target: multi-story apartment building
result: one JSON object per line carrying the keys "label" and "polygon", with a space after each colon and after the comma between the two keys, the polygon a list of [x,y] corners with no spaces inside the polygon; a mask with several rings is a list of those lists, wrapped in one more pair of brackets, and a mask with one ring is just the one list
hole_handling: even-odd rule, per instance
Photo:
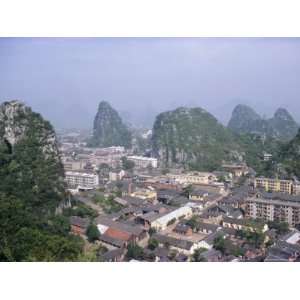
{"label": "multi-story apartment building", "polygon": [[68,171],[65,174],[66,181],[69,187],[95,188],[99,185],[99,178],[97,174],[85,173]]}
{"label": "multi-story apartment building", "polygon": [[140,156],[128,156],[127,159],[132,161],[134,162],[136,167],[139,168],[147,168],[149,165],[153,167],[153,168],[157,168],[158,164],[158,162],[156,158],[152,158]]}
{"label": "multi-story apartment building", "polygon": [[252,197],[246,198],[246,216],[256,219],[256,218],[261,219],[268,221],[286,222],[292,227],[300,223],[300,197],[285,194],[277,193],[262,193]]}
{"label": "multi-story apartment building", "polygon": [[255,178],[254,183],[255,188],[263,188],[265,191],[270,192],[277,192],[291,194],[293,193],[293,181],[291,180],[283,180],[271,178],[259,177],[257,178]]}

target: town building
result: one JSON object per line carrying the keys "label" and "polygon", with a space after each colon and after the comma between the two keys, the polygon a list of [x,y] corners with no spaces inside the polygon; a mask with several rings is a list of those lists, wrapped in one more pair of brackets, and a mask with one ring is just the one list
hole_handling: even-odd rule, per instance
{"label": "town building", "polygon": [[104,216],[98,216],[95,221],[95,222],[100,233],[100,237],[99,238],[102,243],[112,246],[120,248],[127,244],[131,242],[136,243],[142,240],[146,237],[146,233],[144,229],[137,225],[133,226],[129,224],[126,224],[122,222],[116,221]]}
{"label": "town building", "polygon": [[195,190],[189,193],[189,199],[191,200],[198,201],[202,201],[208,196],[208,192],[207,191],[199,190]]}
{"label": "town building", "polygon": [[87,173],[79,172],[67,171],[65,174],[65,178],[67,183],[69,187],[76,187],[80,189],[81,188],[97,188],[99,184],[99,178],[97,174]]}
{"label": "town building", "polygon": [[125,175],[125,171],[121,169],[121,170],[110,171],[109,174],[109,180],[112,181],[117,181],[122,180]]}
{"label": "town building", "polygon": [[157,201],[157,193],[155,189],[151,187],[147,188],[136,188],[134,192],[129,195],[132,197],[134,197],[149,201],[149,202],[156,203]]}
{"label": "town building", "polygon": [[86,232],[88,226],[90,222],[87,218],[83,218],[76,216],[71,216],[70,219],[71,232],[74,234],[79,235],[84,235]]}
{"label": "town building", "polygon": [[249,170],[248,166],[244,164],[223,164],[222,167],[225,171],[232,173],[235,177],[239,177],[244,176],[248,174]]}
{"label": "town building", "polygon": [[189,173],[173,174],[170,173],[166,175],[168,177],[170,181],[173,181],[179,184],[187,185],[198,184],[208,184],[213,183],[217,181],[217,175],[216,177],[213,173],[205,172],[187,172]]}
{"label": "town building", "polygon": [[171,223],[178,221],[179,219],[192,216],[192,210],[191,208],[187,206],[177,208],[173,209],[169,209],[165,211],[161,212],[151,211],[139,217],[139,220],[143,223],[146,228],[150,228],[150,227],[154,228],[158,230],[163,230],[167,228],[170,224]]}
{"label": "town building", "polygon": [[135,167],[140,168],[146,168],[150,166],[153,168],[157,168],[158,166],[158,162],[156,158],[145,157],[141,156],[128,156],[127,159],[134,162],[135,163]]}
{"label": "town building", "polygon": [[291,180],[282,180],[274,178],[257,177],[254,181],[254,187],[257,188],[262,188],[266,191],[269,192],[279,192],[283,193],[292,194],[293,188],[293,181]]}
{"label": "town building", "polygon": [[257,218],[269,221],[287,222],[290,226],[294,227],[295,225],[300,224],[300,197],[296,196],[278,193],[259,193],[254,197],[250,197],[246,199],[246,216],[253,218]]}
{"label": "town building", "polygon": [[268,225],[264,222],[260,220],[246,219],[236,219],[227,217],[223,217],[222,226],[225,228],[232,228],[238,230],[248,230],[252,232],[266,232],[268,229]]}
{"label": "town building", "polygon": [[174,250],[178,252],[189,256],[193,254],[195,250],[200,248],[200,243],[199,241],[195,241],[183,239],[181,239],[165,235],[157,233],[153,235],[153,238],[158,241],[160,247],[164,247],[168,246],[170,250]]}

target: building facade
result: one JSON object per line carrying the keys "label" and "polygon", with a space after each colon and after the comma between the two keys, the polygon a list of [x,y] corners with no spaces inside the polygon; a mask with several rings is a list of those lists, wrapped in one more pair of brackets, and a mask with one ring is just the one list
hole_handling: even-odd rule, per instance
{"label": "building facade", "polygon": [[134,162],[136,167],[139,168],[146,168],[150,165],[151,167],[156,168],[158,167],[158,162],[156,158],[145,157],[141,156],[128,156],[127,159],[132,161]]}
{"label": "building facade", "polygon": [[257,188],[262,188],[266,191],[269,192],[279,192],[283,193],[292,194],[293,190],[293,181],[291,180],[283,180],[271,178],[259,177],[254,179],[254,187]]}
{"label": "building facade", "polygon": [[246,199],[246,216],[256,219],[257,218],[269,221],[287,222],[293,228],[296,224],[300,224],[300,197],[290,197],[290,199],[270,198],[267,199],[262,197],[252,197]]}
{"label": "building facade", "polygon": [[188,172],[190,173],[176,174],[167,174],[167,176],[170,180],[175,182],[179,184],[187,185],[196,184],[208,184],[213,183],[217,181],[217,177],[212,173],[204,172]]}
{"label": "building facade", "polygon": [[90,188],[94,188],[98,187],[99,183],[99,178],[97,174],[85,173],[68,171],[65,174],[65,178],[67,183],[69,187],[77,187]]}

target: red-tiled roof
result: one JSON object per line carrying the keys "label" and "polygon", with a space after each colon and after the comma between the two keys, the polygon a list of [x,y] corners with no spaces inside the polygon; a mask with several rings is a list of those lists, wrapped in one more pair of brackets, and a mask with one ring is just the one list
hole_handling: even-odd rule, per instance
{"label": "red-tiled roof", "polygon": [[114,228],[110,228],[105,232],[104,236],[105,235],[112,238],[121,240],[126,241],[127,241],[131,238],[131,234],[129,234],[125,232],[118,230]]}

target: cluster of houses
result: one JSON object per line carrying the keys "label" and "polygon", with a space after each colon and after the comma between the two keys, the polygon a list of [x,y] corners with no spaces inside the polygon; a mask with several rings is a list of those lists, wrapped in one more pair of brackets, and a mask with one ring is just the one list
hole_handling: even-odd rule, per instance
{"label": "cluster of houses", "polygon": [[[100,233],[96,242],[107,249],[102,258],[107,261],[141,260],[148,261],[298,261],[300,254],[300,234],[296,228],[300,222],[300,198],[297,185],[291,181],[255,177],[245,164],[223,164],[223,171],[209,172],[188,172],[177,169],[171,169],[166,172],[160,169],[156,159],[147,157],[136,156],[121,147],[90,149],[83,145],[74,148],[74,143],[64,143],[62,147],[63,151],[63,161],[66,173],[66,180],[71,192],[91,209],[95,210],[97,216],[92,218],[75,215],[70,217],[71,231],[85,238],[88,226],[93,223]],[[112,212],[103,209],[99,203],[91,203],[90,194],[100,189],[104,198],[108,200],[119,209]],[[269,222],[288,223],[289,231],[284,236],[268,226]],[[131,244],[143,250],[143,257],[131,258],[128,254],[128,248]],[[135,164],[134,170],[126,171],[122,168],[121,158],[125,156]],[[242,185],[236,185],[237,177],[248,176],[248,181]],[[103,164],[110,169],[105,174],[101,168]]]}

